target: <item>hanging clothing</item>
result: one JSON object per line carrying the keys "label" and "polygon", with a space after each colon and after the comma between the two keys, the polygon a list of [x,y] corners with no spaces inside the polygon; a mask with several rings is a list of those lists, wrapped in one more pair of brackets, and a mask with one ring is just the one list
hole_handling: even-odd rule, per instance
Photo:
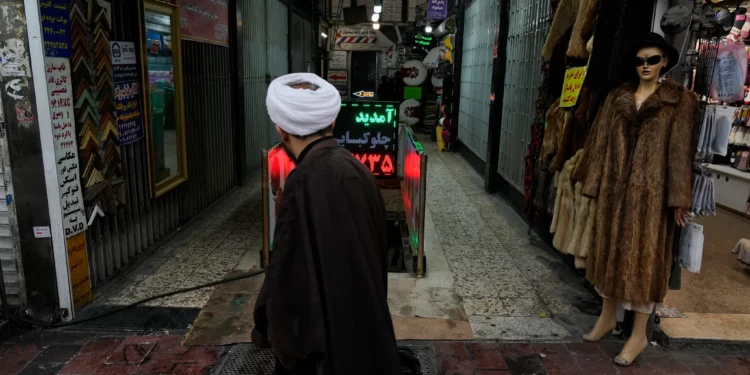
{"label": "hanging clothing", "polygon": [[554,233],[553,242],[553,247],[564,254],[569,254],[575,256],[575,264],[577,268],[585,268],[586,264],[585,259],[593,243],[596,201],[582,195],[583,184],[572,181],[572,174],[584,150],[579,150],[572,158],[565,163],[563,171],[557,174],[556,182],[558,189],[550,232]]}
{"label": "hanging clothing", "polygon": [[572,25],[572,32],[569,44],[567,50],[567,56],[584,59],[588,58],[589,54],[586,48],[586,44],[593,34],[596,23],[596,13],[598,0],[561,0],[555,13],[543,50],[543,56],[547,61],[551,58],[556,44],[565,33]]}
{"label": "hanging clothing", "polygon": [[[582,149],[585,145],[588,131],[591,123],[592,103],[593,98],[590,90],[583,88],[580,94],[576,108],[559,108],[557,118],[563,117],[563,121],[558,136],[558,144],[555,157],[550,168],[555,171],[561,171],[565,162],[571,159],[577,151]],[[558,114],[562,111],[562,115]]]}
{"label": "hanging clothing", "polygon": [[696,97],[668,78],[643,103],[640,110],[636,110],[635,95],[638,83],[626,83],[611,93],[600,110],[585,148],[584,154],[574,175],[574,180],[584,183],[582,195],[597,199],[596,232],[594,245],[587,258],[587,278],[606,296],[635,303],[662,302],[666,293],[672,261],[672,248],[675,225],[673,215],[673,208],[689,209],[691,204],[691,172],[694,153],[692,142],[697,105]]}

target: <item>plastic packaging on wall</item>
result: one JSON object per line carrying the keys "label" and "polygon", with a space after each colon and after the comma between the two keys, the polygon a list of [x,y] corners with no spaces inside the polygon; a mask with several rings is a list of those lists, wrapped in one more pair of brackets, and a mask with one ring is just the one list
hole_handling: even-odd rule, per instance
{"label": "plastic packaging on wall", "polygon": [[742,100],[744,96],[744,83],[747,72],[747,56],[743,45],[735,43],[722,43],[719,47],[712,81],[711,94],[712,99],[723,102],[732,102]]}

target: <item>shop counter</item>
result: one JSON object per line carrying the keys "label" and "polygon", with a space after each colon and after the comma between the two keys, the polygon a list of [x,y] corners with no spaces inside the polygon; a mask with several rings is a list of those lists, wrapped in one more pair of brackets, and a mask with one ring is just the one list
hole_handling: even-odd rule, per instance
{"label": "shop counter", "polygon": [[728,165],[708,164],[707,169],[711,171],[714,179],[715,187],[715,196],[717,205],[744,215],[747,211],[746,207],[750,193],[750,173],[738,170]]}

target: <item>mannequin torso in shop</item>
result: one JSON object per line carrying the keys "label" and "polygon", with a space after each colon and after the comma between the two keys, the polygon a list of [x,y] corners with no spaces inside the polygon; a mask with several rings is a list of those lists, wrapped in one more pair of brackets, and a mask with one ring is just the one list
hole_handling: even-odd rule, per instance
{"label": "mannequin torso in shop", "polygon": [[616,327],[616,303],[621,302],[636,313],[632,334],[615,361],[619,365],[628,366],[648,345],[646,327],[655,303],[662,302],[667,289],[672,259],[671,248],[675,225],[684,225],[683,213],[690,207],[693,119],[697,106],[695,96],[670,79],[659,80],[679,59],[679,54],[658,35],[650,33],[633,51],[630,66],[637,71],[638,79],[623,85],[611,93],[600,110],[573,179],[584,183],[583,195],[598,199],[596,232],[592,251],[587,258],[587,277],[603,297],[603,308],[595,327],[583,339],[587,341],[597,341]]}

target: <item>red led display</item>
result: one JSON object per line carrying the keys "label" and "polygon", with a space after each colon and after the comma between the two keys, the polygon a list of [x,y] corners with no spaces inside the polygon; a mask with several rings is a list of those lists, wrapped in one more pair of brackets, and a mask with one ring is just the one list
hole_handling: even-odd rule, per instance
{"label": "red led display", "polygon": [[389,177],[395,175],[395,162],[390,153],[382,152],[361,152],[356,153],[352,153],[354,157],[364,164],[376,177]]}

